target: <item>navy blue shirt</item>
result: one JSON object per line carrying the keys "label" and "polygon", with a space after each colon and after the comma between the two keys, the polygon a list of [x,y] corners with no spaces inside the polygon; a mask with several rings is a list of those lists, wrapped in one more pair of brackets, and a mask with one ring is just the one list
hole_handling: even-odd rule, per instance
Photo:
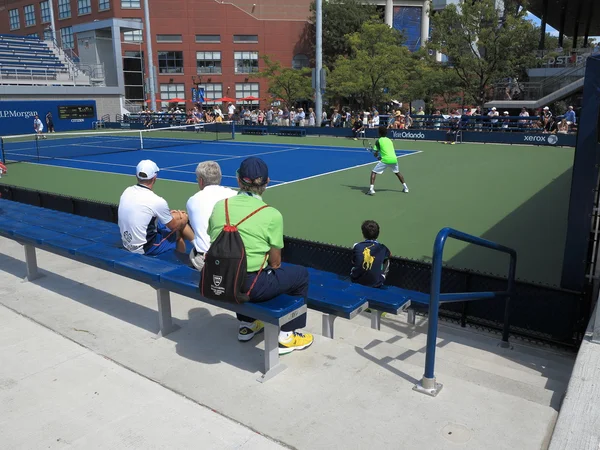
{"label": "navy blue shirt", "polygon": [[366,240],[354,245],[353,250],[351,276],[352,281],[359,284],[371,287],[379,287],[383,285],[388,270],[391,253],[385,245],[381,244],[375,240]]}

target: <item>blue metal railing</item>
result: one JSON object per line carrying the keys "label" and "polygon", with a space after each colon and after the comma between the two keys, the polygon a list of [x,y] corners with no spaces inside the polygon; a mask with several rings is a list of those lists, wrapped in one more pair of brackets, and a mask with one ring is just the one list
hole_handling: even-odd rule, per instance
{"label": "blue metal railing", "polygon": [[[440,303],[445,303],[495,298],[505,298],[505,313],[502,340],[507,346],[509,331],[509,309],[510,297],[514,295],[517,254],[515,250],[484,239],[480,238],[449,228],[444,228],[438,234],[434,243],[430,300],[429,308],[425,371],[422,383],[425,388],[435,390],[434,371],[439,309]],[[442,269],[443,253],[446,240],[450,237],[465,242],[510,254],[510,263],[508,275],[508,285],[506,291],[488,292],[446,293],[440,293]]]}

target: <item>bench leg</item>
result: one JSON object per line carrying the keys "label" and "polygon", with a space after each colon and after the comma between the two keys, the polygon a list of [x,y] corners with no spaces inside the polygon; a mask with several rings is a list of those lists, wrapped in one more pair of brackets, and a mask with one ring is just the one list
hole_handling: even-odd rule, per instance
{"label": "bench leg", "polygon": [[334,338],[334,322],[336,318],[336,316],[331,314],[323,314],[322,319],[322,335],[325,337],[332,339]]}
{"label": "bench leg", "polygon": [[412,324],[410,325],[415,325],[416,321],[416,314],[414,309],[409,309],[407,312],[407,323]]}
{"label": "bench leg", "polygon": [[381,311],[375,310],[371,308],[371,328],[373,329],[380,330],[382,313]]}
{"label": "bench leg", "polygon": [[171,308],[170,297],[170,292],[165,289],[157,289],[157,300],[158,304],[159,324],[160,330],[156,337],[158,338],[163,337],[176,330],[180,328],[180,327],[172,322]]}
{"label": "bench leg", "polygon": [[279,326],[272,324],[264,323],[264,343],[265,347],[264,356],[264,374],[257,378],[259,382],[263,383],[285,370],[286,366],[280,363],[279,358],[279,345],[278,341],[279,333]]}
{"label": "bench leg", "polygon": [[36,279],[42,277],[38,270],[36,252],[34,246],[28,244],[24,244],[25,256],[27,270],[27,274],[26,278],[28,281],[32,281]]}

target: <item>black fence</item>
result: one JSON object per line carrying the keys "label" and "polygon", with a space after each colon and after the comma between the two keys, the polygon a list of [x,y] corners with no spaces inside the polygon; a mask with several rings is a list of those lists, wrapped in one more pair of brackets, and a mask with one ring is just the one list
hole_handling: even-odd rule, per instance
{"label": "black fence", "polygon": [[[517,282],[515,298],[511,298],[511,335],[525,340],[567,348],[578,349],[591,313],[590,292],[575,292],[523,282]],[[97,202],[0,184],[0,197],[6,199],[106,221],[117,223],[117,205]],[[351,249],[327,244],[286,237],[283,258],[287,262],[347,276],[351,267]],[[496,300],[480,300],[480,301],[445,304],[441,308],[439,317],[462,325],[500,332],[502,328],[504,315],[504,302]],[[457,292],[505,290],[506,279],[472,271],[445,267],[442,276],[442,292]],[[391,285],[428,293],[430,288],[431,264],[397,257],[392,259],[387,282]],[[419,314],[428,313],[424,308]]]}

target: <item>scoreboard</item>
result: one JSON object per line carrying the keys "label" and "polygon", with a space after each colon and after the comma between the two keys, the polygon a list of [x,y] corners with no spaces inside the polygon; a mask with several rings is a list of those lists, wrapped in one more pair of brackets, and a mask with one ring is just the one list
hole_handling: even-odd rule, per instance
{"label": "scoreboard", "polygon": [[59,119],[86,119],[95,118],[95,110],[94,106],[90,105],[58,105],[58,113]]}

